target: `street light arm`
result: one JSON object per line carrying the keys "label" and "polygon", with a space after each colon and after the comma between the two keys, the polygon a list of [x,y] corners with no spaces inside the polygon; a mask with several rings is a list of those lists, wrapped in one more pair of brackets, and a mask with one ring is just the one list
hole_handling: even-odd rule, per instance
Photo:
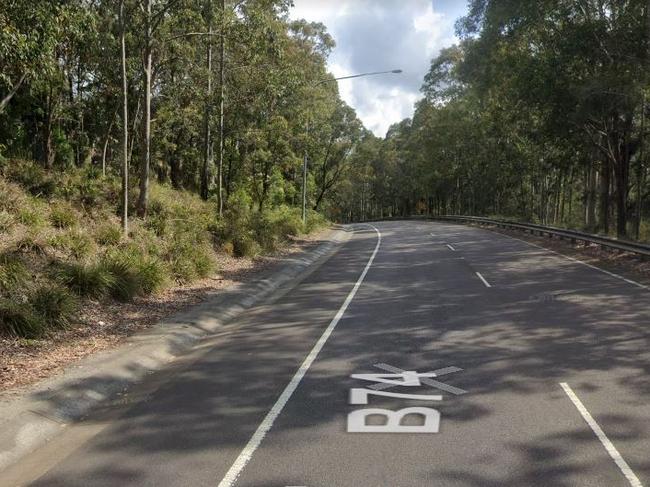
{"label": "street light arm", "polygon": [[316,82],[315,85],[317,85],[328,82],[341,80],[361,77],[377,75],[384,74],[398,74],[402,73],[402,69],[397,69],[393,70],[375,72],[363,73],[354,75],[332,78],[323,79]]}

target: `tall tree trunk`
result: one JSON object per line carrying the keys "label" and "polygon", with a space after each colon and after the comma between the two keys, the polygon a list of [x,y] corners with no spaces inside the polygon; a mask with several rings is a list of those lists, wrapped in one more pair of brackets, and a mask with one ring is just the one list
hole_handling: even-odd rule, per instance
{"label": "tall tree trunk", "polygon": [[614,164],[616,192],[616,204],[617,208],[616,215],[616,229],[618,238],[623,238],[627,236],[628,204],[628,199],[630,172],[630,162],[631,150],[629,140],[630,135],[632,131],[633,118],[633,114],[626,114],[622,129],[616,140],[616,156],[617,160]]}
{"label": "tall tree trunk", "polygon": [[[637,195],[636,210],[635,235],[637,240],[640,239],[640,234],[641,222],[643,215],[643,191],[645,183],[645,103],[646,101],[645,94],[643,94],[641,106],[641,122],[639,142],[639,153],[636,170]],[[646,16],[648,16],[648,12],[646,12]]]}
{"label": "tall tree trunk", "polygon": [[597,172],[594,162],[590,161],[586,170],[586,191],[585,214],[585,227],[588,232],[593,232],[596,227],[596,194]]}
{"label": "tall tree trunk", "polygon": [[150,147],[151,139],[151,94],[152,72],[152,24],[151,4],[152,0],[145,0],[145,47],[144,60],[145,64],[144,71],[145,77],[144,81],[145,97],[145,105],[144,148],[143,158],[141,162],[139,188],[138,211],[139,216],[146,217],[148,204],[149,182],[149,177],[151,153]]}
{"label": "tall tree trunk", "polygon": [[211,155],[211,123],[212,91],[212,23],[211,12],[208,6],[208,17],[209,29],[207,39],[207,50],[206,59],[207,77],[206,98],[204,114],[204,144],[203,165],[201,173],[201,180],[200,191],[201,197],[205,200],[209,198],[210,177]]}
{"label": "tall tree trunk", "polygon": [[50,82],[48,89],[45,106],[46,110],[45,118],[45,122],[43,126],[43,154],[42,158],[44,167],[50,170],[53,166],[55,156],[52,138],[52,134],[54,119],[54,113],[55,107],[53,90]]}
{"label": "tall tree trunk", "polygon": [[219,155],[217,172],[218,188],[218,212],[220,217],[223,212],[223,168],[224,146],[224,107],[225,81],[224,77],[225,73],[225,2],[221,0],[221,21],[220,44],[220,55],[219,76],[220,90],[219,101],[220,105],[219,126]]}
{"label": "tall tree trunk", "polygon": [[128,124],[128,86],[126,62],[125,32],[124,13],[124,0],[121,0],[119,10],[120,32],[122,74],[123,120],[122,149],[122,213],[121,217],[122,229],[125,236],[128,236],[128,181],[129,169]]}
{"label": "tall tree trunk", "polygon": [[107,150],[109,143],[110,139],[110,135],[117,115],[117,109],[112,118],[106,133],[103,146],[101,163],[102,169],[102,175],[106,177],[106,166]]}
{"label": "tall tree trunk", "polygon": [[599,196],[599,221],[598,228],[599,232],[606,234],[609,233],[609,222],[610,200],[610,191],[611,171],[609,163],[605,157],[601,162]]}

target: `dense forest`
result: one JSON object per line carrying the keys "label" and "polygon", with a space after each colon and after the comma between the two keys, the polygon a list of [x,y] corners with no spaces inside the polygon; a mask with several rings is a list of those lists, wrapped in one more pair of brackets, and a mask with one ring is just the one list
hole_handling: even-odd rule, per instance
{"label": "dense forest", "polygon": [[432,62],[422,86],[423,99],[417,103],[413,117],[392,126],[385,140],[366,140],[359,148],[358,161],[339,194],[349,220],[411,214],[463,214],[481,216],[497,216],[596,231],[631,238],[650,239],[647,170],[648,96],[650,84],[650,2],[639,0],[471,0],[467,15],[456,22],[459,44],[443,50]]}
{"label": "dense forest", "polygon": [[309,153],[308,206],[319,210],[340,177],[348,152],[364,131],[353,110],[341,100],[324,63],[334,43],[322,24],[288,20],[289,0],[224,1],[219,0],[7,0],[0,7],[0,153],[4,161],[19,159],[36,160],[46,171],[61,172],[73,168],[94,168],[94,174],[123,176],[126,187],[127,205],[141,217],[147,216],[150,180],[195,192],[205,199],[214,198],[220,215],[234,196],[249,199],[258,209],[300,203],[303,155]]}

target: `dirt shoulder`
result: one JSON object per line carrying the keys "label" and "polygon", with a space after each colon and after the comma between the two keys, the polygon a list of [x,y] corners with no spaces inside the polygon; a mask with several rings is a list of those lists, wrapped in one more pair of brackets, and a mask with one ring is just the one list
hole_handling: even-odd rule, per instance
{"label": "dirt shoulder", "polygon": [[330,235],[331,230],[327,229],[294,240],[273,255],[252,259],[231,257],[225,254],[219,254],[217,275],[195,282],[190,285],[173,287],[153,296],[138,298],[129,303],[87,301],[81,311],[78,323],[70,329],[53,333],[43,339],[31,340],[0,337],[0,392],[7,393],[21,392],[25,387],[56,374],[65,367],[91,354],[118,346],[128,337],[152,326],[162,319],[185,308],[199,303],[235,285],[254,281],[275,265],[280,265],[282,258],[316,247]]}

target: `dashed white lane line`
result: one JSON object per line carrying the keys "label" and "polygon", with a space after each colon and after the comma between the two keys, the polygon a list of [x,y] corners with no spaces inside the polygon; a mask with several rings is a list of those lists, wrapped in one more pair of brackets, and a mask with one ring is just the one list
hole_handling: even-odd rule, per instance
{"label": "dashed white lane line", "polygon": [[450,244],[446,244],[446,245],[451,251],[455,251],[456,249],[451,245]]}
{"label": "dashed white lane line", "polygon": [[476,272],[476,274],[486,287],[490,288],[492,287],[482,275],[478,272]]}
{"label": "dashed white lane line", "polygon": [[578,263],[595,270],[599,271],[608,275],[615,278],[622,280],[628,283],[638,287],[646,290],[650,289],[648,286],[614,273],[582,261],[578,259],[547,248],[521,239],[508,235],[500,234],[510,238],[522,242],[526,244],[546,251],[557,255],[565,258],[571,261]]}
{"label": "dashed white lane line", "polygon": [[362,283],[376,256],[381,244],[381,233],[375,226],[367,224],[377,233],[377,242],[373,252],[359,278],[332,320],[274,404],[224,477],[217,487],[232,487],[271,428],[321,350],[339,322]]}
{"label": "dashed white lane line", "polygon": [[584,419],[604,446],[606,450],[629,482],[632,487],[643,487],[643,485],[612,443],[571,388],[567,383],[560,383],[560,385],[573,403]]}

